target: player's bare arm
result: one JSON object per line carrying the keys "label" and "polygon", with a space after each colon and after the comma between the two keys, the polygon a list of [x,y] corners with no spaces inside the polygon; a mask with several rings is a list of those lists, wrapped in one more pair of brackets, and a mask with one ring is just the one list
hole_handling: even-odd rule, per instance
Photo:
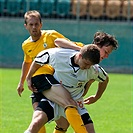
{"label": "player's bare arm", "polygon": [[82,96],[85,96],[87,93],[91,85],[91,84],[96,80],[92,79],[88,81],[84,88],[85,88],[85,90]]}
{"label": "player's bare arm", "polygon": [[81,48],[81,46],[76,45],[74,42],[67,40],[63,38],[58,38],[54,41],[55,43],[55,44],[57,47],[68,48],[76,50],[80,50]]}
{"label": "player's bare arm", "polygon": [[100,100],[100,98],[103,94],[106,89],[109,79],[108,75],[107,77],[106,75],[106,80],[102,82],[99,82],[97,91],[95,95],[90,96],[84,100],[85,105],[86,104],[90,104],[95,103],[99,98]]}
{"label": "player's bare arm", "polygon": [[30,63],[24,62],[22,64],[22,69],[19,85],[18,83],[17,89],[18,95],[21,97],[22,92],[24,91],[24,82],[29,69],[31,64],[31,61]]}
{"label": "player's bare arm", "polygon": [[41,66],[41,65],[36,64],[35,61],[33,61],[30,68],[28,73],[26,77],[27,84],[30,91],[31,90],[33,92],[37,92],[36,88],[33,88],[31,81],[31,79],[33,75]]}

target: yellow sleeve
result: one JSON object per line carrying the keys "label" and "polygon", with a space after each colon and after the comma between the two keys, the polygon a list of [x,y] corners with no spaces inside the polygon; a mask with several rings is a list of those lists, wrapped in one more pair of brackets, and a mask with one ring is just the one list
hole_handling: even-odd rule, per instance
{"label": "yellow sleeve", "polygon": [[60,38],[66,38],[67,40],[67,38],[58,32],[54,30],[49,30],[50,34],[49,32],[49,36],[51,40],[52,43],[53,41],[54,43],[55,39]]}
{"label": "yellow sleeve", "polygon": [[24,61],[28,63],[32,62],[33,60],[33,59],[29,57],[31,56],[29,56],[24,53]]}
{"label": "yellow sleeve", "polygon": [[24,46],[25,46],[27,41],[25,42],[23,42],[22,47],[22,48],[24,55],[24,61],[27,62],[32,62],[34,60],[27,54],[26,53]]}
{"label": "yellow sleeve", "polygon": [[75,42],[76,45],[83,47],[85,45],[83,43],[79,42]]}

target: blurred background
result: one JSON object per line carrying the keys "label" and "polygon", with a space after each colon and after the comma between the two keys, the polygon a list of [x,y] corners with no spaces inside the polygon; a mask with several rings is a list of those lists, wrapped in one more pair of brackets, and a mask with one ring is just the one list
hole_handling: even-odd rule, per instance
{"label": "blurred background", "polygon": [[114,51],[113,52],[108,59],[104,60],[101,64],[107,72],[120,73],[133,73],[133,62],[132,64],[133,51],[133,0],[0,0],[0,68],[20,68],[23,60],[23,52],[21,47],[22,43],[29,35],[24,26],[24,21],[23,17],[25,12],[29,10],[37,10],[41,13],[43,24],[43,29],[55,30],[59,32],[68,38],[73,41],[78,41],[82,42],[86,44],[92,42],[93,36],[98,30],[106,32],[115,36],[119,42],[119,46],[118,50]]}

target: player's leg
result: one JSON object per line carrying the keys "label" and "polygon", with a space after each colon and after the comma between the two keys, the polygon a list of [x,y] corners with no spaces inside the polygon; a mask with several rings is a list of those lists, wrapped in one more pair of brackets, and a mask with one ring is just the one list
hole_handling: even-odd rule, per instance
{"label": "player's leg", "polygon": [[91,133],[95,133],[94,127],[93,123],[88,123],[90,124],[86,124],[85,126],[88,132]]}
{"label": "player's leg", "polygon": [[55,121],[56,122],[56,126],[53,133],[66,133],[67,131],[68,126],[69,128],[69,124],[67,120],[65,120],[67,119],[61,116],[60,119]]}
{"label": "player's leg", "polygon": [[[34,110],[36,110],[36,108],[38,105],[43,96],[42,93],[37,93],[39,94],[33,93],[32,94],[30,97],[32,98],[32,105]],[[39,131],[38,133],[46,133],[46,129],[44,124]]]}
{"label": "player's leg", "polygon": [[76,102],[74,101],[75,102],[71,102],[71,100],[73,101],[71,97],[70,96],[69,92],[68,92],[60,85],[56,86],[52,86],[51,89],[44,91],[43,93],[45,96],[46,97],[50,100],[64,107],[65,109],[65,111],[66,117],[68,121],[72,127],[75,131],[76,133],[80,133],[82,132],[86,133],[86,129],[81,118],[81,117],[78,112],[77,108],[74,103]]}
{"label": "player's leg", "polygon": [[[75,101],[72,98],[69,92],[62,86],[58,83],[58,85],[56,82],[56,85],[53,85],[52,84],[51,89],[46,90],[42,92],[45,97],[54,102],[58,104],[64,108],[65,114],[68,121],[74,130],[78,133],[84,132],[85,133],[87,132],[82,120],[80,115],[79,114],[77,109],[77,105]],[[53,79],[51,77],[46,77],[49,78],[52,83]]]}
{"label": "player's leg", "polygon": [[89,133],[95,133],[93,122],[87,110],[84,105],[84,101],[82,97],[76,101],[77,103],[78,111],[81,116],[82,119],[86,128]]}
{"label": "player's leg", "polygon": [[95,133],[93,121],[91,119],[88,113],[84,113],[86,114],[81,115],[83,121],[86,128],[89,133]]}
{"label": "player's leg", "polygon": [[74,106],[73,107],[77,108],[77,104],[76,103],[72,98],[70,94],[64,87],[59,84],[55,84],[57,85],[52,85],[51,88],[42,92],[45,97],[50,100],[56,103],[64,108],[64,109],[70,106],[70,107]]}
{"label": "player's leg", "polygon": [[[56,121],[56,125],[57,124],[55,128],[53,133],[66,133],[67,130],[69,126],[67,120],[63,117],[60,118],[60,119]],[[88,113],[84,113],[86,114],[81,115],[83,121],[86,128],[89,133],[95,133],[93,122],[90,117]]]}
{"label": "player's leg", "polygon": [[[35,111],[34,112],[33,116],[32,121],[25,133],[29,133],[27,132],[31,133],[35,133],[33,132],[38,133],[36,132],[41,133],[46,133],[45,125],[42,123],[47,123],[42,121],[42,120],[46,120],[47,122],[47,115],[43,112],[37,110],[38,111]],[[33,105],[34,110],[35,110],[36,110],[37,105],[38,107],[38,102],[34,102]]]}
{"label": "player's leg", "polygon": [[[67,130],[69,126],[67,120],[63,117],[60,118],[62,119],[57,120],[56,123],[57,124],[55,128],[53,133],[66,133],[66,129]],[[89,133],[95,133],[94,125],[93,122],[90,117],[88,113],[85,113],[81,115],[83,121],[86,128]]]}
{"label": "player's leg", "polygon": [[38,133],[46,133],[46,129],[44,124],[39,131]]}
{"label": "player's leg", "polygon": [[25,132],[23,133],[38,133],[38,132],[45,123],[46,125],[46,123],[54,118],[54,112],[53,108],[49,103],[48,101],[43,101],[41,102],[40,102],[38,106],[35,111],[34,111],[32,120],[29,126]]}
{"label": "player's leg", "polygon": [[37,76],[33,78],[32,77],[32,82],[37,89],[41,92],[42,92],[45,97],[54,102],[58,104],[64,108],[65,110],[66,117],[68,121],[73,128],[77,133],[81,133],[82,132],[87,133],[86,129],[81,118],[81,117],[78,112],[76,103],[71,97],[70,93],[60,85],[58,81],[56,81],[52,75],[42,75],[40,76],[41,75]]}
{"label": "player's leg", "polygon": [[[88,115],[88,111],[85,109],[83,101],[83,98],[81,98],[76,101],[77,102],[78,110],[81,115],[81,117],[88,132],[91,133],[95,133],[93,122],[89,114]],[[56,122],[57,125],[53,133],[65,133],[64,129],[65,131],[67,129],[69,125],[68,126],[67,121],[64,117],[60,117],[62,118],[57,121]],[[63,128],[64,130],[62,130]],[[66,120],[63,120],[64,119]]]}
{"label": "player's leg", "polygon": [[27,132],[32,133],[38,133],[38,132],[44,124],[48,121],[47,116],[43,111],[34,111],[32,120],[29,126],[25,132],[23,133],[29,133]]}
{"label": "player's leg", "polygon": [[[94,125],[91,119],[90,120],[90,116],[88,114],[84,114],[81,116],[85,126],[88,132],[89,133],[95,133],[94,126]],[[68,127],[63,128],[65,127],[61,124],[56,123],[58,124],[56,126],[53,133],[66,133]],[[64,123],[64,120],[59,120],[61,119],[57,120],[61,122]],[[67,125],[66,122],[65,125]]]}

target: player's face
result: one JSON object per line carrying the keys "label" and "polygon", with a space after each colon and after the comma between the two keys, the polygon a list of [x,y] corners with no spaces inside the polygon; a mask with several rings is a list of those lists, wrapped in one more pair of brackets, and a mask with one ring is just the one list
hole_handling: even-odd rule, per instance
{"label": "player's face", "polygon": [[82,55],[79,59],[78,64],[80,68],[80,69],[85,70],[83,69],[88,69],[93,65],[91,61],[87,60],[82,58]]}
{"label": "player's face", "polygon": [[40,36],[40,31],[42,27],[42,23],[40,23],[40,21],[38,17],[29,17],[27,20],[27,25],[26,23],[25,27],[28,31],[32,37],[33,38],[41,37]]}
{"label": "player's face", "polygon": [[100,48],[100,61],[101,61],[106,58],[108,58],[109,54],[111,54],[111,53],[113,50],[113,46],[109,45],[111,46],[104,46]]}

